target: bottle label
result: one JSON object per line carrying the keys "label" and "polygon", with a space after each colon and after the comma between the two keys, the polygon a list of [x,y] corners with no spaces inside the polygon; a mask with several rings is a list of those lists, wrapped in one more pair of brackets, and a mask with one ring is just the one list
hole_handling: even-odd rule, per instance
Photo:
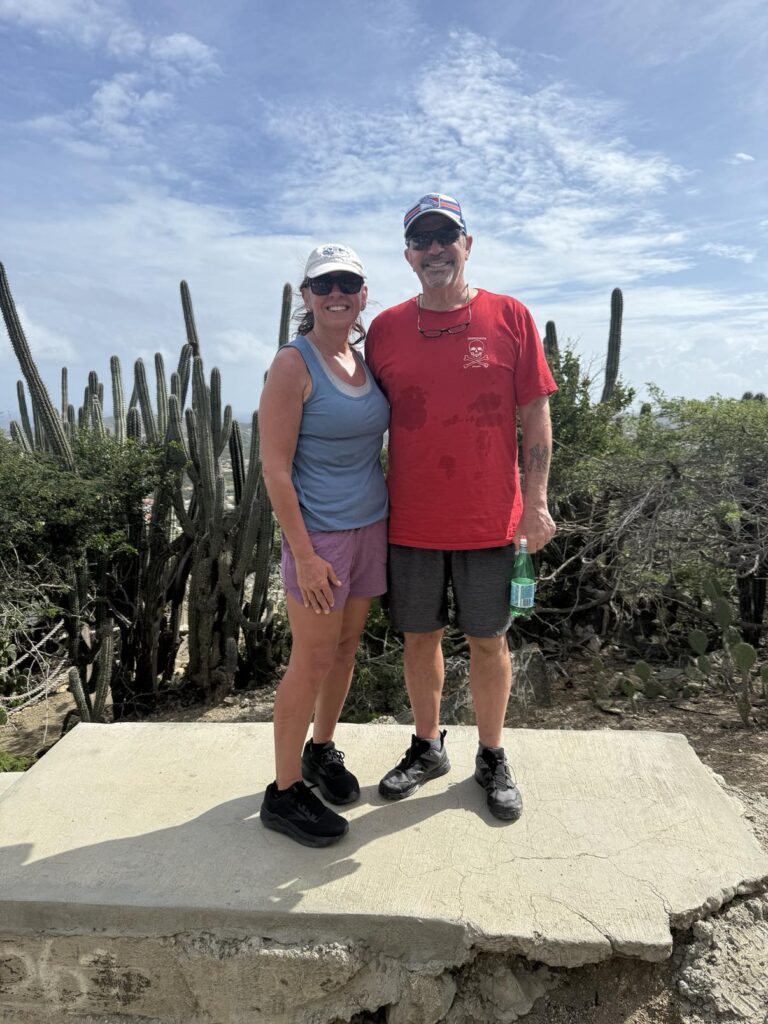
{"label": "bottle label", "polygon": [[512,581],[510,585],[510,606],[516,608],[530,608],[534,607],[536,586],[534,582],[528,583],[519,583]]}

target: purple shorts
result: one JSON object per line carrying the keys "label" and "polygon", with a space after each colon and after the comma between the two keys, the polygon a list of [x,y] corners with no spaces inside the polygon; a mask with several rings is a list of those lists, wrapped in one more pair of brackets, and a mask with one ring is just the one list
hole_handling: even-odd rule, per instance
{"label": "purple shorts", "polygon": [[[330,563],[341,583],[332,587],[334,598],[333,611],[341,611],[349,597],[376,597],[387,591],[387,518],[366,526],[350,530],[326,532],[308,532],[315,553]],[[297,582],[296,564],[288,542],[283,533],[281,566],[284,588],[299,604],[304,602]]]}

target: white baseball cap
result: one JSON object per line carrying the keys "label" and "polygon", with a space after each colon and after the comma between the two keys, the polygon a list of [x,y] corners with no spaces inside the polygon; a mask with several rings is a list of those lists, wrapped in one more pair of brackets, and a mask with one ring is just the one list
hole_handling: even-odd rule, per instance
{"label": "white baseball cap", "polygon": [[336,271],[344,271],[355,274],[362,278],[365,277],[362,263],[358,255],[350,247],[337,243],[326,243],[312,250],[307,260],[305,268],[305,278],[312,279]]}

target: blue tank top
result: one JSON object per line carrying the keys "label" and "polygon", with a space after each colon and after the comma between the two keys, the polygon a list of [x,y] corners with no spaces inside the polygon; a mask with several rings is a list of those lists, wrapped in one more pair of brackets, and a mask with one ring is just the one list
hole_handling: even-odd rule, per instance
{"label": "blue tank top", "polygon": [[311,395],[305,400],[292,471],[292,478],[307,531],[335,531],[359,528],[376,522],[388,515],[388,495],[380,459],[384,434],[389,424],[389,405],[359,353],[355,352],[355,358],[365,369],[366,382],[360,386],[348,385],[334,375],[310,340],[300,334],[288,344],[299,351],[306,365],[312,384]]}

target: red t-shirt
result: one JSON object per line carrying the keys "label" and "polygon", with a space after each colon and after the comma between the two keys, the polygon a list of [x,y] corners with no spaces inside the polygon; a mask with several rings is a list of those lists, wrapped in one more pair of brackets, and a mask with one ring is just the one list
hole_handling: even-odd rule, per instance
{"label": "red t-shirt", "polygon": [[[531,313],[515,299],[479,289],[471,304],[471,324],[463,333],[430,339],[418,333],[416,298],[379,313],[370,326],[366,342],[366,360],[391,405],[388,451],[388,484],[390,499],[389,542],[410,547],[452,550],[503,546],[511,541],[522,513],[517,460],[516,407],[556,390]],[[456,325],[466,317],[466,310],[434,311],[420,310],[421,328],[427,330]]]}

